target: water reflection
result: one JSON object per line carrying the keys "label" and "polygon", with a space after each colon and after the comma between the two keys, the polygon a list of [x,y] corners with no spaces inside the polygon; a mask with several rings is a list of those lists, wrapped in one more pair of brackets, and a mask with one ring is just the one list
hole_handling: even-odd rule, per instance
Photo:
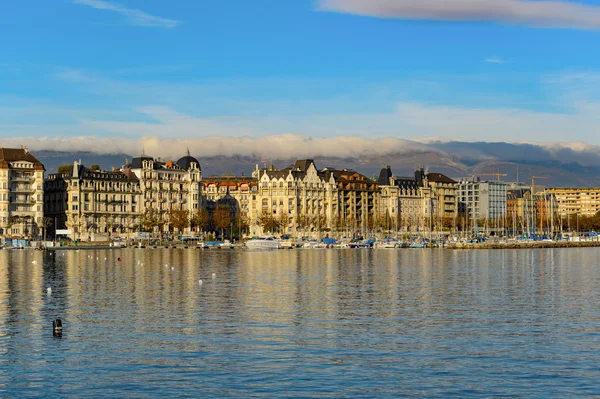
{"label": "water reflection", "polygon": [[[598,368],[597,337],[600,273],[596,265],[597,249],[455,251],[443,250],[305,250],[262,252],[226,251],[203,251],[191,249],[127,249],[108,251],[0,251],[0,396],[46,396],[77,397],[94,395],[127,396],[125,392],[135,392],[137,397],[151,397],[156,394],[177,396],[200,389],[203,396],[423,396],[509,395],[534,397],[586,395],[594,391]],[[52,336],[52,320],[62,318],[65,331],[60,339]]]}

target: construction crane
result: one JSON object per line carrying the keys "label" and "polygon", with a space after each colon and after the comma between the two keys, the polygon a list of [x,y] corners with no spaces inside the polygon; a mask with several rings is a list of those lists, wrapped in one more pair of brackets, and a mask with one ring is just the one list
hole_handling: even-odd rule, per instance
{"label": "construction crane", "polygon": [[531,177],[531,191],[532,199],[535,192],[534,188],[535,186],[535,179],[539,179],[550,178],[550,176],[529,176],[530,179]]}
{"label": "construction crane", "polygon": [[500,181],[500,177],[503,176],[507,176],[507,174],[497,173],[495,173],[493,167],[492,169],[492,173],[480,174],[475,174],[472,176],[496,176],[498,181]]}
{"label": "construction crane", "polygon": [[507,174],[497,173],[490,173],[488,174],[476,174],[473,176],[496,176],[498,181],[500,181],[500,177],[503,176],[507,176]]}

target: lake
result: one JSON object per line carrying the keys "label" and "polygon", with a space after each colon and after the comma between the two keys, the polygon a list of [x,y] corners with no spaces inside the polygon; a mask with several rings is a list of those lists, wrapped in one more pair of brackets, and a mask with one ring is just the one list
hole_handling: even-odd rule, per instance
{"label": "lake", "polygon": [[[0,250],[0,397],[131,397],[321,397],[325,398],[470,397],[588,397],[600,394],[600,248],[456,251],[439,249],[323,249],[253,252],[162,248],[64,251]],[[52,321],[60,317],[64,323],[62,336],[53,336]]]}

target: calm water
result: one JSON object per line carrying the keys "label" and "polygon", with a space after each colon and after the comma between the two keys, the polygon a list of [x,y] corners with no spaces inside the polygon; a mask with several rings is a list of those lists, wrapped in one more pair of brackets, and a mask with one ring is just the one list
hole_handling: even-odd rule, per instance
{"label": "calm water", "polygon": [[[438,250],[308,250],[261,252],[224,252],[187,249],[134,249],[45,253],[34,251],[0,251],[0,397],[352,397],[588,397],[600,394],[600,249],[462,251]],[[63,318],[64,333],[60,339],[52,336],[52,319]]]}

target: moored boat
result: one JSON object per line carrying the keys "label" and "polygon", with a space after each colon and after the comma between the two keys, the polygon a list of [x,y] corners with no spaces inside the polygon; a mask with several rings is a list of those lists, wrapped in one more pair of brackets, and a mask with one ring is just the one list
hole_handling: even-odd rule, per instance
{"label": "moored boat", "polygon": [[245,243],[246,247],[250,249],[280,249],[283,247],[280,240],[277,239],[273,236],[264,236],[249,240]]}

